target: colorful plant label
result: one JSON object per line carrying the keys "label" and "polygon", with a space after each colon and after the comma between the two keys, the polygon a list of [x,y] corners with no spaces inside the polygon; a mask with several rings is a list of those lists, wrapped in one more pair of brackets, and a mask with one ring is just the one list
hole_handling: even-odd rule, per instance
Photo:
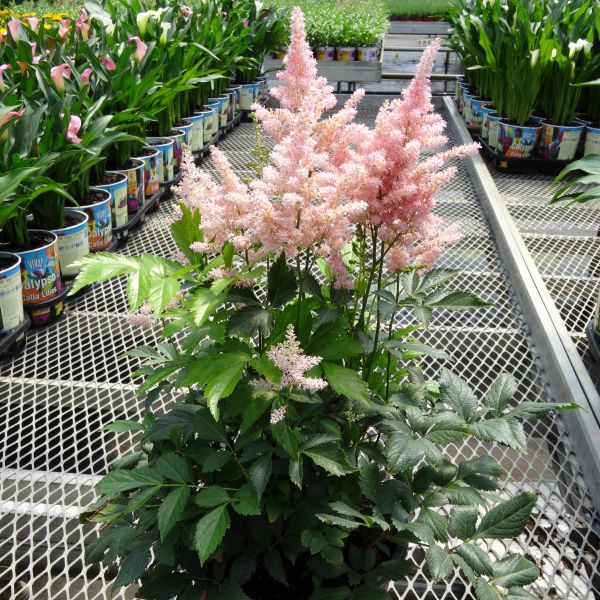
{"label": "colorful plant label", "polygon": [[210,142],[218,130],[219,106],[218,102],[213,104],[210,104],[205,107],[207,111],[204,122],[204,143],[205,145]]}
{"label": "colorful plant label", "polygon": [[192,147],[192,131],[193,123],[185,124],[176,128],[184,134],[183,139],[183,143],[188,146]]}
{"label": "colorful plant label", "polygon": [[14,266],[0,272],[0,330],[5,331],[15,328],[23,322],[24,318],[22,284],[20,266],[17,262]]}
{"label": "colorful plant label", "polygon": [[586,126],[586,135],[584,149],[584,156],[592,154],[600,154],[600,128],[595,128],[591,126]]}
{"label": "colorful plant label", "polygon": [[532,153],[537,141],[541,127],[537,126],[533,127],[514,125],[509,124],[499,121],[498,141],[496,146],[498,154],[512,158],[528,158]]}
{"label": "colorful plant label", "polygon": [[495,151],[497,146],[499,131],[499,116],[490,114],[487,121],[487,133],[489,146]]}
{"label": "colorful plant label", "polygon": [[88,237],[88,226],[89,216],[78,210],[68,210],[67,214],[76,216],[87,217],[78,224],[58,230],[53,231],[58,237],[58,254],[60,270],[63,276],[73,276],[80,272],[78,268],[73,267],[73,264],[82,259],[90,251]]}
{"label": "colorful plant label", "polygon": [[575,157],[584,128],[584,125],[576,126],[557,126],[543,122],[540,141],[539,152],[542,158],[552,160],[571,160]]}
{"label": "colorful plant label", "polygon": [[113,227],[120,227],[126,225],[128,218],[128,204],[127,200],[128,188],[128,183],[127,178],[124,174],[117,182],[97,185],[96,187],[108,191],[111,195],[111,208],[113,224]]}
{"label": "colorful plant label", "polygon": [[254,101],[255,87],[257,87],[253,84],[244,84],[241,86],[240,97],[240,104],[241,110],[249,111]]}
{"label": "colorful plant label", "polygon": [[355,60],[355,47],[339,47],[337,53],[337,57],[338,61],[346,62],[350,62]]}
{"label": "colorful plant label", "polygon": [[181,167],[183,152],[184,135],[182,131],[176,135],[171,135],[167,137],[173,140],[173,145],[172,149],[173,155],[173,170],[178,171]]}
{"label": "colorful plant label", "polygon": [[57,242],[54,235],[54,239],[44,247],[18,253],[21,258],[21,271],[23,290],[23,304],[28,305],[36,305],[55,298],[62,291],[62,283],[60,277],[60,270],[57,251]]}
{"label": "colorful plant label", "polygon": [[143,161],[139,161],[139,164],[133,168],[126,171],[127,179],[127,192],[128,212],[134,213],[144,205],[145,198],[144,187],[144,165]]}
{"label": "colorful plant label", "polygon": [[481,135],[482,139],[488,139],[489,125],[488,119],[490,115],[495,115],[496,111],[493,107],[489,106],[484,106],[482,109]]}
{"label": "colorful plant label", "polygon": [[315,51],[315,57],[317,61],[321,61],[330,62],[334,60],[334,54],[335,52],[333,47],[317,47]]}
{"label": "colorful plant label", "polygon": [[192,122],[191,137],[191,147],[193,152],[200,151],[204,145],[204,121],[207,114],[203,112],[201,113],[197,113],[193,116],[185,117],[185,119]]}
{"label": "colorful plant label", "polygon": [[357,57],[358,61],[369,62],[377,62],[378,58],[378,47],[359,47],[357,53]]}
{"label": "colorful plant label", "polygon": [[469,120],[467,120],[467,125],[472,128],[481,129],[483,120],[483,109],[486,105],[485,101],[473,98],[472,98],[470,103]]}
{"label": "colorful plant label", "polygon": [[240,108],[240,94],[241,86],[235,86],[230,88],[228,87],[226,91],[231,93],[231,110],[232,118],[238,115]]}
{"label": "colorful plant label", "polygon": [[164,183],[173,179],[174,175],[174,158],[173,151],[174,143],[172,139],[152,138],[147,138],[150,145],[158,150],[162,155],[162,161],[159,162],[158,167],[159,182]]}
{"label": "colorful plant label", "polygon": [[94,252],[103,250],[110,246],[112,239],[112,223],[110,199],[107,199],[97,203],[79,207],[88,215],[89,219],[87,224],[88,228],[88,240],[90,252]]}
{"label": "colorful plant label", "polygon": [[138,158],[144,162],[143,170],[144,202],[158,192],[160,188],[159,183],[159,173],[160,163],[162,163],[162,153],[158,151],[155,151],[153,155],[140,157]]}

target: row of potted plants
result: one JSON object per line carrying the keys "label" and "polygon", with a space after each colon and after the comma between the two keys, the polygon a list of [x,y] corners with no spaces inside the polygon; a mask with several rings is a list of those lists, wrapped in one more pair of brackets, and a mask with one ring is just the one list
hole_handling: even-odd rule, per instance
{"label": "row of potted plants", "polygon": [[[353,61],[376,62],[380,58],[382,40],[389,26],[389,14],[384,0],[343,0],[333,3],[326,0],[271,0],[268,5],[290,10],[294,6],[300,6],[306,16],[307,38],[318,61],[339,61],[348,62]],[[289,41],[289,27],[281,41],[281,50],[274,54],[275,58],[281,58]]]}
{"label": "row of potted plants", "polygon": [[[271,151],[258,146],[255,179],[242,183],[223,152],[212,150],[219,182],[186,158],[182,182],[177,187],[182,217],[170,229],[182,255],[176,260],[103,254],[87,257],[73,289],[116,276],[128,276],[130,309],[163,331],[163,343],[130,352],[145,361],[139,373],[146,409],[143,419],[120,420],[108,427],[114,433],[137,431],[139,443],[116,462],[97,485],[98,500],[82,517],[103,527],[85,551],[88,562],[119,565],[114,587],[141,584],[135,595],[146,599],[257,600],[389,600],[388,583],[413,576],[417,566],[408,546],[422,546],[430,580],[450,579],[459,568],[479,600],[532,600],[536,597],[523,588],[539,576],[537,567],[518,552],[492,557],[481,542],[518,536],[527,524],[537,498],[531,491],[500,499],[496,479],[503,471],[488,450],[473,441],[497,442],[521,451],[527,446],[522,419],[537,419],[552,410],[576,406],[514,401],[515,381],[501,374],[481,401],[463,380],[446,370],[439,380],[429,381],[415,362],[427,352],[442,361],[444,354],[415,340],[411,334],[432,319],[436,309],[467,310],[488,305],[474,295],[448,288],[455,271],[431,268],[446,246],[458,240],[457,232],[432,214],[435,194],[457,171],[447,163],[478,151],[475,144],[436,152],[445,141],[443,119],[434,113],[428,81],[440,40],[425,51],[415,78],[402,97],[383,105],[372,128],[354,122],[363,89],[354,94],[340,112],[330,113],[337,103],[306,42],[302,12],[295,8],[286,67],[272,93],[281,105],[275,109],[257,107],[256,118],[275,143]],[[164,393],[181,398],[165,414],[152,405]],[[462,443],[469,443],[469,460],[456,451]]]}
{"label": "row of potted plants", "polygon": [[572,160],[578,152],[589,154],[600,152],[600,39],[600,26],[597,16],[597,3],[593,0],[560,1],[538,0],[464,0],[449,13],[454,32],[451,44],[460,56],[465,69],[465,76],[457,87],[457,96],[468,125],[480,133],[493,151],[502,156],[522,158],[534,155],[550,160]]}
{"label": "row of potted plants", "polygon": [[174,183],[180,170],[183,144],[198,152],[214,140],[240,110],[247,110],[266,90],[266,78],[258,79],[263,58],[270,49],[280,21],[275,11],[262,11],[254,2],[233,3],[217,0],[203,3],[192,9],[170,0],[162,1],[159,8],[149,10],[139,1],[119,10],[90,3],[78,17],[56,20],[30,16],[8,20],[6,39],[0,46],[0,235],[2,242],[2,329],[13,329],[23,322],[23,312],[16,295],[21,282],[23,303],[35,324],[47,324],[61,314],[66,290],[65,281],[77,274],[76,262],[89,252],[110,250],[116,246],[115,233],[124,238],[130,226],[157,203],[160,188]]}

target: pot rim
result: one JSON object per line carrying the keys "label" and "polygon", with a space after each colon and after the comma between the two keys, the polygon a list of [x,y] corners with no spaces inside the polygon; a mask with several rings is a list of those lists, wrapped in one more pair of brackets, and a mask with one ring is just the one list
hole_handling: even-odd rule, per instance
{"label": "pot rim", "polygon": [[116,175],[118,175],[124,178],[119,181],[114,182],[110,183],[103,183],[95,184],[94,187],[97,187],[102,189],[109,186],[116,186],[127,182],[127,176],[124,172],[110,171],[106,171],[107,174]]}
{"label": "pot rim", "polygon": [[131,171],[135,171],[144,167],[144,162],[142,158],[135,157],[131,157],[129,160],[133,161],[137,161],[139,164],[129,168],[109,170],[106,171],[106,173],[114,174],[127,173]]}
{"label": "pot rim", "polygon": [[185,132],[183,131],[178,128],[175,128],[171,131],[175,131],[179,132],[175,134],[171,134],[167,136],[164,136],[173,139],[185,136]]}
{"label": "pot rim", "polygon": [[153,153],[145,156],[135,157],[133,158],[137,158],[140,160],[144,161],[144,159],[147,159],[155,157],[159,155],[161,151],[154,146],[149,146],[147,145],[142,148],[143,151],[145,149],[153,151],[151,152]]}
{"label": "pot rim", "polygon": [[541,124],[523,125],[517,124],[509,121],[502,118],[500,118],[498,123],[508,126],[516,128],[527,129],[541,129],[542,125]]}
{"label": "pot rim", "polygon": [[149,146],[153,147],[168,146],[173,145],[174,143],[173,139],[167,138],[166,136],[156,137],[151,136],[146,138],[146,141],[149,142]]}
{"label": "pot rim", "polygon": [[14,253],[20,256],[26,255],[32,253],[39,252],[39,251],[50,247],[57,244],[58,240],[58,236],[54,232],[49,230],[35,229],[27,229],[28,233],[37,233],[53,237],[52,241],[47,242],[43,245],[29,250],[19,251],[15,251]]}
{"label": "pot rim", "polygon": [[[104,192],[108,196],[103,200],[98,201],[90,204],[80,204],[77,208],[87,207],[91,207],[106,203],[111,200],[111,195],[109,191],[105,189],[94,186],[90,186],[88,191],[92,191],[91,190]],[[72,207],[75,208],[77,207]]]}
{"label": "pot rim", "polygon": [[55,229],[51,231],[57,235],[62,234],[76,233],[78,229],[83,229],[87,227],[89,220],[89,215],[85,212],[76,208],[65,208],[65,214],[73,215],[74,212],[78,216],[83,217],[83,220],[73,225],[66,227]]}
{"label": "pot rim", "polygon": [[583,130],[586,126],[583,124],[579,124],[572,122],[569,125],[555,124],[549,120],[543,119],[541,123],[544,125],[549,126],[554,128],[571,129],[576,129]]}
{"label": "pot rim", "polygon": [[21,256],[13,252],[11,252],[0,250],[0,258],[12,258],[15,262],[11,266],[4,268],[0,268],[0,274],[3,274],[16,268],[18,273],[22,262]]}

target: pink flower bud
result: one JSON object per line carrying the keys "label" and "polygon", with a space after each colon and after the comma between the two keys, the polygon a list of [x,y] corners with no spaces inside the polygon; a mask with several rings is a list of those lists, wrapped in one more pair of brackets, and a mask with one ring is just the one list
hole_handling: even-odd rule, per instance
{"label": "pink flower bud", "polygon": [[78,144],[83,140],[76,135],[81,127],[81,120],[78,116],[72,115],[70,118],[68,129],[66,135],[66,139],[70,142]]}
{"label": "pink flower bud", "polygon": [[103,62],[106,67],[108,71],[112,71],[116,70],[116,65],[114,61],[109,57],[107,56],[103,56],[105,57],[100,57],[100,61]]}
{"label": "pink flower bud", "polygon": [[[22,116],[24,112],[24,107],[18,111],[11,111],[7,112],[4,116],[0,118],[0,128],[13,119],[16,119]],[[3,130],[5,131],[0,132],[0,142],[4,142],[8,137],[8,130]]]}
{"label": "pink flower bud", "polygon": [[26,19],[31,29],[35,32],[37,32],[40,20],[39,18],[35,17],[29,17]]}
{"label": "pink flower bud", "polygon": [[90,77],[93,71],[92,67],[88,67],[82,72],[81,77],[82,81],[85,85],[89,85],[90,81]]}
{"label": "pink flower bud", "polygon": [[9,31],[11,36],[15,43],[17,43],[21,40],[20,29],[21,24],[19,20],[12,19],[8,24]]}
{"label": "pink flower bud", "polygon": [[147,45],[137,36],[131,36],[128,41],[130,42],[134,41],[136,44],[136,50],[134,56],[135,62],[139,64],[144,57],[146,53],[147,49]]}
{"label": "pink flower bud", "polygon": [[181,9],[181,15],[187,18],[188,18],[193,15],[193,10],[189,7],[185,6],[182,6]]}
{"label": "pink flower bud", "polygon": [[[62,42],[63,41],[64,42],[68,36],[70,32],[70,27],[63,24],[62,20],[58,32],[58,34]],[[69,20],[63,20],[66,21],[71,21]]]}
{"label": "pink flower bud", "polygon": [[53,81],[56,89],[61,95],[65,93],[65,88],[64,77],[70,77],[71,73],[70,67],[65,62],[64,64],[51,68],[51,78]]}
{"label": "pink flower bud", "polygon": [[89,20],[89,16],[86,10],[82,8],[79,17],[76,22],[76,29],[80,34],[83,40],[87,40],[89,31],[91,27]]}
{"label": "pink flower bud", "polygon": [[248,19],[244,19],[242,22],[245,28],[248,28],[249,26],[249,21]]}
{"label": "pink flower bud", "polygon": [[4,71],[9,70],[11,69],[10,65],[6,64],[2,64],[1,66],[0,64],[0,92],[4,92],[6,87],[6,86],[3,79],[3,75]]}

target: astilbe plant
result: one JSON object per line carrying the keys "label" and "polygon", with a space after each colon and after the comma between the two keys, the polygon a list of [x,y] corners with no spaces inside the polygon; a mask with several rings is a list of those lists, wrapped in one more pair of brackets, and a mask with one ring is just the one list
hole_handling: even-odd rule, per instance
{"label": "astilbe plant", "polygon": [[[276,143],[257,180],[241,183],[222,152],[212,151],[221,182],[217,184],[187,157],[179,190],[181,213],[171,230],[180,251],[174,259],[97,254],[86,259],[73,291],[90,282],[127,274],[130,306],[141,322],[163,327],[164,341],[155,348],[138,348],[130,353],[147,361],[137,374],[146,378],[138,391],[147,398],[144,420],[121,420],[108,427],[114,432],[139,431],[138,448],[115,463],[98,485],[99,501],[83,515],[88,522],[102,523],[101,535],[86,548],[89,562],[120,563],[115,586],[142,580],[137,597],[218,600],[250,599],[389,598],[382,583],[410,576],[416,568],[407,547],[423,545],[431,578],[438,581],[460,567],[480,598],[533,598],[521,588],[539,575],[535,565],[516,553],[493,562],[480,543],[487,538],[511,538],[522,532],[537,499],[530,491],[501,502],[495,493],[502,468],[487,452],[466,461],[443,450],[471,438],[526,450],[526,436],[520,419],[540,417],[565,405],[512,402],[515,384],[509,375],[500,375],[482,400],[461,379],[445,370],[439,381],[428,381],[415,363],[426,353],[443,360],[444,354],[411,338],[420,321],[427,323],[435,309],[461,310],[486,305],[472,294],[445,289],[455,272],[431,267],[445,245],[457,238],[432,215],[434,194],[455,172],[446,162],[474,151],[472,146],[439,152],[423,160],[422,150],[445,142],[442,119],[433,112],[427,80],[439,42],[427,49],[412,83],[400,99],[382,107],[373,130],[354,122],[359,91],[334,115],[335,97],[318,75],[305,38],[302,14],[295,9],[283,85],[272,92],[281,105],[273,110],[256,107],[257,118]],[[178,398],[164,413],[150,409],[162,393]]]}

